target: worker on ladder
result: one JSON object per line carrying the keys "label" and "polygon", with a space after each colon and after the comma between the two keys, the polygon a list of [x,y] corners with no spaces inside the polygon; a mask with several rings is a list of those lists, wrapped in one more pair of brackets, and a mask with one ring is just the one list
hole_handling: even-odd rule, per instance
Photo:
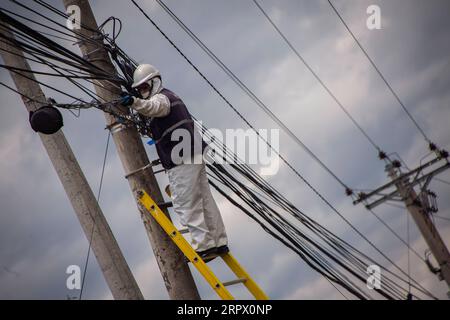
{"label": "worker on ladder", "polygon": [[[175,94],[162,86],[161,76],[159,71],[150,64],[141,64],[136,69],[133,76],[133,87],[139,92],[140,98],[127,94],[123,95],[121,104],[132,108],[142,115],[151,118],[149,126],[156,149],[162,165],[168,174],[170,189],[174,210],[180,217],[182,225],[188,228],[191,235],[192,246],[205,262],[209,261],[229,251],[227,237],[223,221],[218,207],[212,195],[206,174],[206,170],[203,158],[203,152],[206,146],[205,142],[201,139],[187,108],[181,99]],[[183,129],[189,136],[189,148],[181,150],[182,160],[174,159],[174,154],[180,155],[180,152],[173,152],[180,142],[172,140],[172,133],[178,129]]]}

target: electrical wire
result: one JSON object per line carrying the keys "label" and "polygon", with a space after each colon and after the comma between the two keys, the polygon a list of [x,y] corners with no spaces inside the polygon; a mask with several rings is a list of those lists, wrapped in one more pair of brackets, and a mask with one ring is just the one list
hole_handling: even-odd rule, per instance
{"label": "electrical wire", "polygon": [[[231,79],[251,98],[266,111],[267,114],[292,137],[317,161],[346,189],[351,189],[345,184],[326,166],[323,163],[311,150],[282,123],[258,97],[244,84],[241,81],[212,51],[190,30],[162,0],[155,0],[174,20],[201,48],[204,52],[208,54]],[[391,232],[403,243],[407,245],[405,241],[377,215],[372,211],[370,212]],[[413,252],[423,261],[425,260],[415,251]],[[292,48],[292,46],[284,36],[283,37]],[[301,61],[305,60],[300,56]]]}
{"label": "electrical wire", "polygon": [[376,217],[389,231],[405,245],[408,249],[409,250],[413,252],[421,261],[425,262],[425,260],[415,249],[410,246],[409,242],[405,241],[395,230],[391,227],[378,215],[371,209],[368,209],[368,211]]}
{"label": "electrical wire", "polygon": [[88,79],[105,80],[109,78],[104,78],[96,76],[87,76],[73,75],[69,75],[58,73],[51,73],[42,71],[32,70],[25,69],[6,65],[2,64],[0,64],[0,68],[3,68],[10,71],[15,72],[20,71],[35,74],[50,76],[55,77],[63,77],[69,79]]}
{"label": "electrical wire", "polygon": [[[96,85],[102,85],[99,83],[95,83],[91,80],[105,80],[109,82],[113,81],[117,81],[117,78],[111,78],[110,76],[98,75],[95,71],[88,69],[89,74],[93,74],[96,76],[87,76],[73,70],[69,70],[48,62],[37,56],[40,55],[46,58],[50,58],[59,62],[74,66],[72,61],[62,59],[51,54],[50,52],[43,49],[38,50],[38,49],[22,41],[2,35],[0,35],[3,39],[0,40],[6,44],[19,47],[23,51],[36,58],[32,61],[37,61],[46,65],[58,73],[57,74],[53,74],[36,71],[37,74],[57,76],[63,76],[68,80],[78,87],[84,92],[98,101],[98,99],[92,95],[93,92],[71,78],[79,78]],[[14,23],[15,27],[18,28],[20,38],[26,37],[28,41],[26,42],[35,41],[34,37],[23,32],[25,28],[22,24],[10,18]],[[63,49],[60,53],[73,59],[72,53],[69,54]],[[12,27],[2,24],[1,27],[10,31]],[[42,40],[38,43],[43,43],[53,49],[52,43],[49,44]],[[74,65],[79,68],[83,70],[83,65]],[[70,75],[61,72],[61,70],[66,72]],[[114,36],[118,36],[117,35],[114,30]],[[61,94],[61,90],[56,90]],[[69,95],[70,97],[75,98],[75,97]],[[17,69],[13,71],[19,71]],[[43,84],[48,87],[50,86]]]}
{"label": "electrical wire", "polygon": [[[70,33],[62,31],[58,29],[52,27],[47,24],[41,23],[25,16],[9,10],[4,8],[1,8],[1,10],[15,16],[24,20],[40,26],[45,28],[56,32],[60,34],[68,37],[72,37],[74,39],[66,39],[72,41],[76,41],[80,40],[78,37]],[[38,31],[43,34],[45,34],[41,31]]]}
{"label": "electrical wire", "polygon": [[[407,276],[407,273],[401,268],[384,253],[378,248],[346,218],[318,191],[294,168],[275,150],[272,148],[280,157],[301,180],[305,182],[310,189],[323,201],[331,208],[333,212],[337,214],[341,219],[363,239],[368,243],[382,256],[394,266],[398,270],[403,274]],[[130,0],[146,18],[161,34],[196,71],[227,104],[229,106],[237,113],[244,122],[258,134],[258,133],[248,121],[237,110],[199,70],[174,43],[159,27],[137,3],[133,0]],[[271,147],[269,143],[265,139],[264,141]]]}
{"label": "electrical wire", "polygon": [[447,185],[450,185],[450,182],[447,181],[439,178],[435,178],[435,180]]}
{"label": "electrical wire", "polygon": [[[67,30],[66,26],[65,25],[54,20],[43,14],[20,2],[16,0],[8,0],[11,2],[19,6],[40,17],[62,28],[63,30]],[[94,43],[92,44],[97,43],[94,39],[84,36],[81,32],[76,31],[78,30],[72,29],[74,30],[70,30],[78,39],[80,41],[84,41]],[[102,36],[100,32],[97,30],[93,30],[100,36]],[[68,15],[65,14],[64,16],[67,20]],[[85,28],[83,24],[80,25],[84,28]]]}
{"label": "electrical wire", "polygon": [[289,136],[303,149],[324,169],[342,186],[347,190],[351,190],[318,156],[289,128],[285,125],[283,121],[276,116],[267,105],[258,98],[251,89],[250,89],[219,59],[177,16],[173,12],[162,0],[155,0],[171,18],[185,31],[214,62],[230,77],[232,81],[238,85],[247,95],[251,99]]}
{"label": "electrical wire", "polygon": [[[52,52],[48,49],[55,50],[51,43],[43,45],[50,47],[46,49],[34,46],[29,42],[34,40],[33,36],[26,33],[26,31],[18,30],[22,32],[18,34],[18,38],[27,38],[26,42],[11,38],[5,35],[0,34],[1,41],[3,42],[20,48],[27,53],[32,52],[46,58],[50,58],[51,59],[96,75],[104,77],[108,77],[109,75],[102,71],[94,70],[88,66],[84,65],[83,58],[79,57],[63,47],[57,44],[59,47],[57,52]],[[10,30],[12,29],[9,26],[3,23],[0,23],[1,27]],[[0,16],[4,16],[4,15],[0,8]],[[77,61],[73,61],[73,56],[77,57]],[[19,28],[23,27],[24,25],[20,23]],[[64,57],[58,56],[58,54],[64,55]],[[116,78],[111,78],[118,81],[120,80]],[[15,21],[19,23],[16,19]]]}
{"label": "electrical wire", "polygon": [[[289,205],[290,208],[292,208],[292,205]],[[273,194],[272,193],[272,195],[273,195]]]}
{"label": "electrical wire", "polygon": [[439,219],[445,220],[446,221],[450,221],[450,218],[444,217],[437,215],[432,215],[435,217]]}
{"label": "electrical wire", "polygon": [[431,143],[431,141],[425,133],[424,131],[409,111],[398,95],[390,84],[372,59],[351,30],[348,25],[345,21],[342,16],[330,0],[327,0],[329,4],[338,17],[354,40],[363,53],[376,71],[394,97],[400,105],[409,118],[413,123],[424,138],[426,142]]}
{"label": "electrical wire", "polygon": [[[271,24],[280,36],[314,76],[335,101],[344,112],[372,145],[380,152],[381,149],[354,118],[325,84],[306,61],[295,48],[257,1],[258,0],[252,0],[255,4]],[[427,142],[432,143],[425,134],[421,127],[417,123],[383,75],[356,38],[347,25],[330,0],[328,0],[329,3],[359,46],[388,87],[396,99],[424,137]],[[425,261],[414,249],[410,247],[409,242],[407,243],[383,220],[371,210],[369,210],[376,218],[402,242],[408,247],[408,256],[410,251],[413,251],[415,255],[423,261]],[[410,273],[409,264],[408,265],[408,277]]]}
{"label": "electrical wire", "polygon": [[[284,209],[290,210],[288,209],[296,208],[291,204],[287,204],[287,206],[285,206],[281,205],[285,208]],[[274,195],[273,191],[266,193],[273,197]],[[217,149],[223,150],[224,146],[217,146]],[[303,217],[301,221],[304,223],[305,222],[304,217]],[[262,203],[264,201],[258,201],[258,203]],[[232,159],[236,159],[235,157],[231,157]],[[267,192],[269,190],[265,189],[263,189]],[[232,165],[233,168],[236,168],[234,167],[236,166]],[[255,182],[253,179],[252,182]],[[250,168],[247,170],[251,170]],[[351,249],[354,250],[354,248]],[[364,271],[365,273],[365,268]],[[260,177],[259,179],[261,179]]]}
{"label": "electrical wire", "polygon": [[[81,300],[82,298],[83,291],[85,286],[85,280],[88,268],[89,261],[92,244],[95,233],[94,233],[96,225],[95,217],[94,216],[93,223],[87,253],[85,261],[84,269],[83,273],[81,286],[80,290],[79,299],[77,300]],[[99,203],[103,184],[104,176],[108,153],[111,133],[109,130],[108,132],[106,144],[101,172],[101,174],[99,186],[97,194],[97,203]]]}
{"label": "electrical wire", "polygon": [[[340,285],[356,296],[362,299],[370,297],[359,288],[345,273],[348,273],[360,281],[365,281],[364,261],[367,257],[353,248],[307,217],[299,216],[293,205],[287,202],[283,202],[283,198],[274,192],[267,183],[258,183],[262,191],[271,197],[272,201],[279,202],[282,208],[289,210],[298,221],[302,222],[308,229],[319,237],[323,243],[318,243],[309,236],[298,231],[287,219],[283,217],[275,210],[259,199],[251,190],[232,178],[231,174],[219,166],[213,169],[222,182],[237,192],[243,197],[244,201],[263,217],[267,222],[271,221],[271,231],[277,237],[282,238],[274,232],[282,233],[290,242],[284,241],[289,247],[301,255],[308,264],[326,276],[327,280]],[[385,291],[379,293],[388,298],[402,298],[403,289],[397,285],[391,279],[387,278]],[[247,167],[232,167],[244,174],[251,172]],[[100,194],[106,158],[105,156],[98,198]],[[261,178],[249,176],[249,181],[258,182]],[[332,267],[334,263],[340,266],[342,270]],[[428,293],[417,286],[417,290],[425,294]],[[262,226],[268,230],[268,226]],[[302,246],[294,246],[295,243]],[[113,29],[113,39],[115,33]]]}
{"label": "electrical wire", "polygon": [[[261,208],[262,207],[257,208],[260,210]],[[303,259],[307,259],[304,257],[303,255]],[[228,194],[230,193],[225,193]],[[365,273],[365,268],[364,271]],[[241,207],[241,209],[242,209],[242,208]],[[269,231],[269,233],[270,233],[270,232]],[[291,239],[291,241],[292,241],[292,240]],[[336,262],[336,261],[335,260],[335,262]]]}
{"label": "electrical wire", "polygon": [[12,87],[8,85],[3,82],[0,81],[0,85],[16,93],[22,97],[28,99],[30,101],[40,104],[47,104],[47,102],[40,101],[26,95],[20,92]]}
{"label": "electrical wire", "polygon": [[[36,43],[49,47],[57,53],[67,57],[83,65],[88,66],[88,70],[95,74],[109,76],[106,72],[84,58],[79,56],[71,51],[67,49],[50,39],[42,35],[38,32],[27,26],[15,19],[5,13],[3,9],[0,9],[0,17],[2,18],[2,22],[7,24],[14,28],[20,29],[19,30],[28,37],[32,37]],[[22,4],[15,0],[9,0],[15,3],[19,4],[23,7],[36,13],[40,16],[44,18],[53,22],[54,21],[43,15],[38,13],[30,8]]]}
{"label": "electrical wire", "polygon": [[410,246],[410,220],[409,213],[407,212],[405,212],[406,216],[407,242],[407,266],[409,283],[408,284],[408,292],[410,296],[411,290],[411,284],[410,279],[411,281],[410,273],[411,275],[410,258],[410,251],[411,253]]}
{"label": "electrical wire", "polygon": [[363,128],[337,98],[329,88],[322,80],[318,75],[306,61],[298,51],[287,38],[278,27],[256,0],[252,0],[255,4],[277,32],[289,47],[311,73],[326,91],[332,98],[340,108],[357,128],[364,136],[375,149],[380,153],[381,149]]}
{"label": "electrical wire", "polygon": [[[99,193],[100,195],[100,190]],[[102,171],[103,171],[103,170],[102,169]]]}

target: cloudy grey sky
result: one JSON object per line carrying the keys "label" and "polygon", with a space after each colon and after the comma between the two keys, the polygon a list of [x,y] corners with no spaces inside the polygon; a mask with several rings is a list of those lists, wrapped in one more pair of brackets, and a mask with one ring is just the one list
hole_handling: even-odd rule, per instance
{"label": "cloudy grey sky", "polygon": [[[189,0],[171,1],[165,2],[219,58],[250,88],[340,177],[351,187],[362,189],[374,188],[387,180],[383,165],[372,148],[260,13],[252,1]],[[29,128],[27,114],[19,96],[0,87],[1,104],[0,126],[0,298],[63,299],[79,294],[66,289],[66,266],[84,264],[88,243],[37,135]],[[392,1],[336,0],[335,5],[363,45],[433,142],[447,149],[450,145],[450,55],[450,3],[444,0],[396,0]],[[426,143],[358,48],[326,1],[298,0],[288,1],[260,0],[261,4],[305,59],[376,142],[387,152],[397,152],[410,167],[417,166],[428,151]],[[128,1],[91,0],[98,23],[113,15],[120,18],[124,25],[117,43],[140,63],[152,63],[161,70],[164,84],[183,98],[193,114],[211,128],[246,128],[240,120]],[[223,215],[234,254],[273,299],[342,299],[339,293],[292,252],[273,239],[245,215],[215,194]],[[107,163],[101,206],[145,297],[149,299],[166,299],[167,295],[147,238],[113,145]],[[407,268],[407,249],[362,206],[355,207],[338,184],[286,135],[281,134],[280,147],[291,163],[369,238],[401,267]],[[276,128],[275,124],[182,32],[154,1],[138,1],[174,41],[256,128]],[[64,131],[93,189],[98,187],[106,136],[103,115],[93,109],[76,118],[65,112]],[[269,180],[303,211],[386,266],[391,267],[362,241],[284,166]],[[93,258],[89,266],[84,294],[87,299],[110,299],[111,295],[96,262]],[[411,254],[411,275],[440,298],[445,298],[446,286],[437,280],[415,256]],[[406,210],[383,205],[375,210],[395,231],[406,238]],[[431,187],[439,196],[440,216],[450,218],[449,185],[433,180]],[[372,3],[381,7],[382,29],[369,31],[366,27],[366,9]],[[450,222],[436,217],[436,224],[446,243],[450,246]],[[412,226],[411,245],[422,254],[426,247],[416,228]],[[194,274],[203,298],[216,298],[194,269]],[[9,74],[1,68],[0,81],[13,85]],[[46,95],[65,102],[72,102],[45,88]],[[28,14],[15,5],[1,3],[13,11]],[[62,1],[49,1],[62,10]],[[450,180],[450,172],[445,172],[440,178]],[[150,158],[155,159],[154,149],[148,148]],[[245,292],[237,290],[237,296],[246,297]],[[50,83],[57,84],[54,79],[44,79]]]}

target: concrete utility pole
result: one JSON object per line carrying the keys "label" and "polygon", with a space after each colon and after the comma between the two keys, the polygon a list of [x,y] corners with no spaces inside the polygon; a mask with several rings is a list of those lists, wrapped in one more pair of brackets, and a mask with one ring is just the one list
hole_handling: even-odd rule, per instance
{"label": "concrete utility pole", "polygon": [[403,198],[407,209],[411,215],[422,235],[424,239],[434,256],[440,267],[440,274],[450,288],[450,254],[445,244],[439,234],[430,216],[429,207],[422,198],[418,197],[416,191],[408,186],[408,180],[398,179],[398,174],[396,168],[392,165],[388,165],[387,170],[389,177],[394,181],[400,196]]}
{"label": "concrete utility pole", "polygon": [[[175,299],[200,299],[194,280],[187,264],[181,252],[152,217],[139,207],[145,227],[170,298]],[[112,135],[133,194],[134,196],[138,190],[143,189],[158,203],[163,203],[163,198],[141,139],[139,134],[134,126],[126,126],[117,122],[113,116],[105,113],[106,121]],[[115,69],[103,45],[102,39],[96,42],[80,40],[79,45],[82,52],[86,58],[101,69],[111,74],[115,74]],[[92,30],[97,30],[98,26],[88,0],[63,0],[65,7],[75,5],[80,8],[80,17],[82,28],[76,31],[89,39],[97,39],[98,33]],[[95,88],[98,95],[105,101],[111,101],[118,98],[121,90],[109,81],[99,81]],[[168,211],[164,210],[167,215]]]}
{"label": "concrete utility pole", "polygon": [[[131,272],[108,224],[84,175],[61,129],[57,133],[50,135],[39,135],[77,216],[84,232],[90,242],[92,234],[92,249],[112,294],[115,299],[143,299],[143,296]],[[27,78],[34,79],[34,75],[29,71],[26,78],[14,72],[10,72],[18,91],[22,94],[37,101],[45,102],[46,98],[39,85],[39,84]],[[29,64],[24,57],[22,51],[1,41],[0,49],[6,49],[0,51],[4,64],[15,67],[30,70]],[[34,111],[43,105],[22,96],[23,101],[28,111]],[[14,37],[12,33],[1,28],[0,32],[10,38]]]}
{"label": "concrete utility pole", "polygon": [[[386,165],[386,171],[392,181],[367,194],[359,194],[358,199],[354,201],[354,204],[365,202],[372,197],[376,197],[380,194],[386,193],[390,188],[394,187],[394,190],[380,197],[375,201],[366,204],[366,208],[371,209],[380,204],[386,201],[395,199],[404,202],[406,208],[411,215],[434,257],[438,263],[440,268],[437,272],[441,280],[445,280],[450,289],[450,254],[445,244],[439,234],[431,218],[432,212],[436,212],[437,208],[433,207],[428,200],[429,193],[427,187],[430,182],[432,177],[450,168],[448,160],[448,153],[444,150],[436,150],[437,157],[434,159],[406,173],[400,173],[401,162],[395,161]],[[441,166],[427,173],[422,172],[426,169],[430,168],[443,160],[446,162]],[[414,187],[422,183],[423,184],[419,193],[415,191]]]}

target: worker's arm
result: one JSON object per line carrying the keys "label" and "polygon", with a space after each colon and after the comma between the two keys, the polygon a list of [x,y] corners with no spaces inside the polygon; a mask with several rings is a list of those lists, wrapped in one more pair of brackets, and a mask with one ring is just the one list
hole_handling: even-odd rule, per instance
{"label": "worker's arm", "polygon": [[170,102],[167,96],[161,94],[157,94],[149,99],[142,99],[134,97],[134,102],[131,107],[138,112],[143,115],[149,117],[163,117],[167,116],[170,112]]}

